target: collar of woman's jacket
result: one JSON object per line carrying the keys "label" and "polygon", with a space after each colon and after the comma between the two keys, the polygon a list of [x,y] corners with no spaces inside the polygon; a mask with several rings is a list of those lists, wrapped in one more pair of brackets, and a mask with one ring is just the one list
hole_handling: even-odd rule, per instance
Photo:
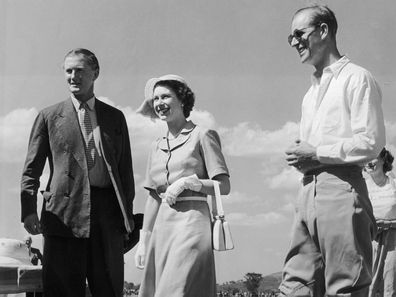
{"label": "collar of woman's jacket", "polygon": [[182,129],[177,137],[173,139],[169,139],[169,137],[165,136],[160,139],[158,144],[159,148],[165,152],[172,151],[181,146],[190,138],[192,132],[196,126],[192,121],[188,121],[183,129]]}

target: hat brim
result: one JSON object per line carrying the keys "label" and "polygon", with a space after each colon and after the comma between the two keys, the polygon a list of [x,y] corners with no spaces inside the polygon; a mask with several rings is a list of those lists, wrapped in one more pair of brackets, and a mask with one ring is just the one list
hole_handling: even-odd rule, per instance
{"label": "hat brim", "polygon": [[34,265],[26,260],[23,260],[10,257],[2,256],[0,256],[0,266],[12,267],[27,266],[34,266]]}
{"label": "hat brim", "polygon": [[136,112],[141,114],[144,116],[154,119],[158,118],[158,117],[154,110],[152,102],[154,90],[156,85],[160,82],[165,81],[177,81],[187,86],[185,79],[180,76],[172,74],[168,74],[157,78],[152,78],[148,80],[145,86],[144,94],[145,98],[143,102],[140,107],[136,110]]}

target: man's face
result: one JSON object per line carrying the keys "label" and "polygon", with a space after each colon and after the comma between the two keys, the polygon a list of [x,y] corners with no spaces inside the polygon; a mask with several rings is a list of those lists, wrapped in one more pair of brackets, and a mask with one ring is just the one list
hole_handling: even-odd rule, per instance
{"label": "man's face", "polygon": [[91,66],[87,64],[85,57],[82,55],[73,55],[65,58],[64,64],[64,71],[65,77],[69,87],[69,91],[74,94],[77,99],[82,100],[86,100],[90,99],[93,95],[93,90],[94,82],[98,75],[98,71],[93,70]]}
{"label": "man's face", "polygon": [[321,53],[320,48],[321,40],[319,32],[321,27],[312,24],[312,20],[310,16],[311,12],[310,10],[306,10],[297,14],[293,19],[291,27],[291,36],[289,37],[290,45],[296,49],[300,57],[301,62],[310,64],[315,66],[321,58]]}

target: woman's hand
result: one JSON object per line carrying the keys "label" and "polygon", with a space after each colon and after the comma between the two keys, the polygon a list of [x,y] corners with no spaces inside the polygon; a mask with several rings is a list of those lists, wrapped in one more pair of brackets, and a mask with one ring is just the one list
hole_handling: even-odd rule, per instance
{"label": "woman's hand", "polygon": [[192,175],[187,177],[183,177],[179,179],[169,186],[166,191],[162,196],[163,200],[164,198],[168,204],[171,205],[175,204],[177,198],[184,190],[188,189],[193,191],[198,192],[200,191],[202,187],[202,182],[198,179],[197,175]]}
{"label": "woman's hand", "polygon": [[135,254],[135,264],[138,269],[143,269],[145,265],[145,261],[146,253],[149,241],[151,236],[151,232],[149,231],[140,230],[140,234],[138,246],[137,250]]}

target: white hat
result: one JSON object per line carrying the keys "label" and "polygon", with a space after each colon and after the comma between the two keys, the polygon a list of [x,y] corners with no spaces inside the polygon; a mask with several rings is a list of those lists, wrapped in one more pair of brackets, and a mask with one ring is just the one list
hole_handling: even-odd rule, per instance
{"label": "white hat", "polygon": [[158,78],[152,78],[148,80],[145,86],[144,94],[145,98],[143,102],[136,112],[148,117],[155,119],[157,116],[154,111],[152,103],[153,95],[154,90],[156,85],[157,84],[162,81],[177,81],[187,86],[188,86],[185,80],[185,79],[178,75],[171,74],[167,74]]}
{"label": "white hat", "polygon": [[29,250],[25,242],[16,239],[0,238],[0,266],[32,266],[29,254]]}

